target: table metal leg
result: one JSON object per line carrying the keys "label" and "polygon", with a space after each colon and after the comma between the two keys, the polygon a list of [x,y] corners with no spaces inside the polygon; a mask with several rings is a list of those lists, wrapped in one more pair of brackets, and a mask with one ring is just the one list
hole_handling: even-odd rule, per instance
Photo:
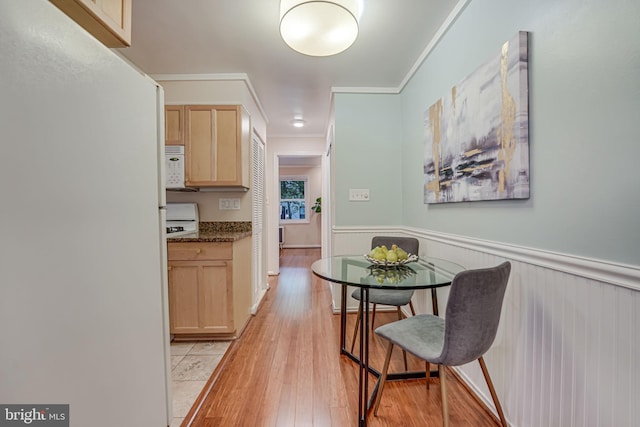
{"label": "table metal leg", "polygon": [[[340,344],[340,352],[358,363],[359,367],[358,382],[359,380],[358,421],[359,427],[366,427],[368,410],[372,405],[379,387],[379,379],[380,375],[379,372],[369,366],[369,343],[370,313],[369,292],[368,288],[360,287],[361,318],[359,324],[359,357],[355,357],[351,352],[346,349],[347,285],[342,284],[341,293]],[[392,373],[388,374],[387,380],[391,381],[398,379],[418,378],[428,376],[438,377],[437,372],[405,372],[403,373]],[[438,315],[438,305],[436,289],[431,289],[433,315]],[[368,394],[369,372],[375,375],[378,379],[374,388],[370,396]]]}
{"label": "table metal leg", "polygon": [[432,288],[431,290],[432,302],[432,313],[436,316],[438,316],[438,308],[437,293],[435,288]]}
{"label": "table metal leg", "polygon": [[359,346],[360,350],[359,373],[359,407],[358,418],[360,427],[366,427],[367,423],[367,415],[369,406],[368,391],[369,355],[369,341],[368,337],[369,325],[369,292],[368,288],[360,288],[360,299],[362,306],[361,314],[363,317],[360,322],[360,329]]}
{"label": "table metal leg", "polygon": [[340,348],[341,354],[346,354],[345,342],[346,328],[346,320],[347,310],[346,306],[347,302],[346,303],[347,297],[347,285],[343,284],[341,287],[341,302],[340,317],[341,315],[340,322]]}
{"label": "table metal leg", "polygon": [[[314,274],[326,280],[342,285],[341,293],[340,322],[340,352],[359,365],[359,397],[358,426],[367,426],[367,414],[374,401],[379,388],[381,373],[369,365],[369,330],[371,322],[369,315],[370,311],[369,288],[360,283],[345,281],[350,265],[361,266],[359,262],[351,261],[346,257],[342,261],[342,272],[338,279],[334,279],[331,274],[319,273],[314,270]],[[360,320],[358,328],[360,334],[359,347],[360,354],[357,356],[346,348],[347,300],[347,284],[359,287],[361,310],[359,310]],[[409,372],[387,373],[387,381],[416,378],[422,378],[432,376],[438,376],[438,372],[415,371],[417,372]],[[432,305],[432,311],[435,316],[439,315],[436,287],[431,287]],[[374,375],[377,379],[371,394],[367,400],[369,374]],[[435,270],[431,274],[429,283],[433,286],[445,286],[451,283],[443,283],[436,281]]]}

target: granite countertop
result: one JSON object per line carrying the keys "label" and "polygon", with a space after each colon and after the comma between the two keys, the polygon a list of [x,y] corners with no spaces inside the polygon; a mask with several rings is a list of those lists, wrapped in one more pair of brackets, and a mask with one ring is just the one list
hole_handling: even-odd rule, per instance
{"label": "granite countertop", "polygon": [[173,237],[168,236],[167,241],[170,242],[233,242],[252,235],[252,224],[248,221],[242,222],[199,222],[199,231],[195,233]]}

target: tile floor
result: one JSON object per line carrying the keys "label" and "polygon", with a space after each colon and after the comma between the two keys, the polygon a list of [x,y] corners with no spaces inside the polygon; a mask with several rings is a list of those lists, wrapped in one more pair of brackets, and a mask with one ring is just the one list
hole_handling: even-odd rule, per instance
{"label": "tile floor", "polygon": [[173,421],[170,427],[179,427],[199,394],[231,344],[231,341],[210,341],[188,342],[170,343],[171,358],[173,405]]}

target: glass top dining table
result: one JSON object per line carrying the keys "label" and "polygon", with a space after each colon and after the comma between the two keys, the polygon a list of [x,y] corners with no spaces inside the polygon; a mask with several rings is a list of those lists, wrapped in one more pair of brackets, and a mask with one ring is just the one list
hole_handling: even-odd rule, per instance
{"label": "glass top dining table", "polygon": [[326,280],[337,283],[364,288],[391,289],[430,289],[449,285],[454,275],[465,269],[460,265],[444,259],[429,257],[422,257],[414,262],[388,267],[381,265],[375,265],[366,260],[363,255],[345,255],[319,259],[314,262],[311,268],[314,274]]}
{"label": "glass top dining table", "polygon": [[[369,289],[402,289],[406,290],[431,289],[433,315],[439,315],[436,288],[449,286],[456,274],[464,270],[464,267],[449,260],[431,257],[421,257],[417,261],[396,266],[381,266],[372,264],[361,255],[344,255],[325,258],[315,261],[311,267],[312,272],[317,276],[328,281],[342,285],[341,300],[340,352],[359,364],[360,369],[359,378],[359,409],[358,414],[359,426],[366,426],[368,413],[378,388],[378,382],[368,398],[368,378],[371,373],[379,379],[380,373],[369,366],[369,326]],[[360,292],[360,308],[361,318],[359,322],[359,357],[345,348],[347,286],[358,287]],[[431,374],[424,372],[405,372],[387,375],[388,380],[424,377]]]}

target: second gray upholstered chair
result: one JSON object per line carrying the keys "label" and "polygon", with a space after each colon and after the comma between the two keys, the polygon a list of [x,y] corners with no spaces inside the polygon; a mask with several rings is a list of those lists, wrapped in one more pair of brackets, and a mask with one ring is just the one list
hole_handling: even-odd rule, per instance
{"label": "second gray upholstered chair", "polygon": [[[496,336],[504,296],[511,268],[510,262],[505,262],[495,267],[464,271],[457,274],[453,279],[444,319],[433,315],[420,315],[386,324],[376,329],[375,333],[389,342],[373,413],[377,414],[386,378],[393,346],[396,345],[426,362],[426,372],[429,373],[429,363],[438,364],[441,389],[443,426],[448,426],[448,415],[444,366],[459,366],[478,359],[501,421],[502,426],[506,427],[507,423],[482,356],[491,346]],[[427,387],[430,382],[427,375]]]}
{"label": "second gray upholstered chair", "polygon": [[[378,304],[391,306],[395,306],[397,309],[398,320],[404,318],[400,308],[408,304],[413,315],[415,316],[415,310],[411,301],[415,290],[389,289],[369,289],[369,302],[373,304],[372,310],[371,325],[372,330],[375,321],[376,307]],[[419,247],[419,242],[416,238],[406,237],[380,236],[373,236],[371,243],[371,249],[383,245],[390,249],[394,243],[408,253],[418,255]],[[356,320],[356,323],[352,339],[351,352],[353,352],[357,336],[359,324],[362,313],[362,304],[360,304]],[[352,297],[359,301],[360,299],[360,290],[357,290],[352,293]],[[405,354],[405,370],[407,365]]]}

